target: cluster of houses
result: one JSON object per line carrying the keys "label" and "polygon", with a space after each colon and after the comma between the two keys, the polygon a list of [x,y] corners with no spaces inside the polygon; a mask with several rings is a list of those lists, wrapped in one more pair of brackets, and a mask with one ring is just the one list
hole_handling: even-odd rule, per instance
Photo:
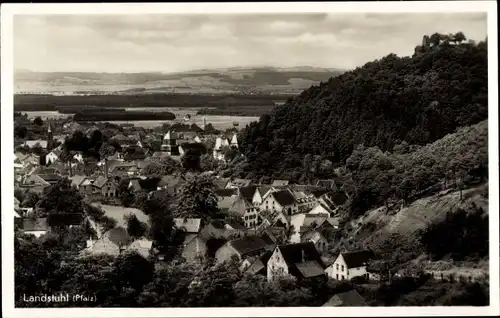
{"label": "cluster of houses", "polygon": [[[339,280],[347,280],[357,277],[380,279],[380,272],[367,266],[376,258],[371,251],[354,251],[333,255],[329,253],[339,234],[339,210],[346,202],[349,196],[332,180],[321,180],[313,185],[289,184],[288,180],[275,180],[270,184],[254,184],[251,180],[214,177],[219,210],[226,215],[225,219],[205,224],[201,218],[174,219],[175,227],[186,232],[181,255],[189,262],[198,262],[208,258],[214,258],[219,262],[235,259],[239,260],[241,270],[252,275],[264,275],[270,281],[281,275],[292,275],[300,279],[314,277],[329,277]],[[120,152],[97,163],[100,170],[92,175],[66,175],[68,163],[60,162],[61,148],[48,149],[45,162],[48,166],[40,166],[37,156],[15,153],[15,186],[19,189],[40,194],[48,187],[66,176],[82,195],[95,201],[113,201],[117,196],[118,181],[124,177],[130,180],[128,185],[129,191],[144,192],[151,196],[166,190],[174,196],[183,185],[184,179],[178,175],[167,175],[157,178],[148,178],[142,175],[143,169],[155,158],[167,156],[179,160],[185,152],[185,144],[190,143],[203,143],[202,139],[196,134],[182,134],[171,130],[163,136],[160,150],[146,155],[143,159],[125,160]],[[133,249],[148,258],[156,255],[151,241],[145,238],[131,239],[121,225],[102,234],[96,221],[86,217],[98,236],[89,239],[80,256],[104,253],[115,255]],[[51,229],[46,219],[32,219],[33,207],[19,207],[19,202],[15,202],[15,222],[24,233],[41,236]],[[112,138],[124,149],[128,147],[142,147],[149,137],[135,134],[130,136],[117,135]],[[216,138],[213,157],[224,161],[224,147],[238,147],[237,136]],[[77,165],[83,163],[83,157],[77,153],[72,164]],[[53,138],[49,131],[47,144],[51,145]]]}

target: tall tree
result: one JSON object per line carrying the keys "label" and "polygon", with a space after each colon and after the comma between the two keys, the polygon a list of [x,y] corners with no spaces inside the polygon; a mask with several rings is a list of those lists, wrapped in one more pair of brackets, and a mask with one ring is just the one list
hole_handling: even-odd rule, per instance
{"label": "tall tree", "polygon": [[200,175],[198,176],[190,176],[187,178],[185,183],[180,190],[179,199],[176,210],[176,217],[197,217],[208,220],[215,218],[219,214],[218,201],[214,191],[215,187],[211,178],[207,176]]}

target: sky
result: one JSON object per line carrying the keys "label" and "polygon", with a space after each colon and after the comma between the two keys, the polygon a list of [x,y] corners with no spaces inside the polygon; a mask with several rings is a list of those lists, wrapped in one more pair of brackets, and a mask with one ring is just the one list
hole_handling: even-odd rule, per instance
{"label": "sky", "polygon": [[14,68],[35,71],[128,72],[174,72],[203,69],[234,67],[269,66],[280,67],[305,66],[351,69],[391,53],[404,56],[413,54],[414,47],[421,43],[423,35],[435,33],[454,33],[461,31],[469,38],[479,41],[486,37],[486,13],[450,13],[358,14],[269,14],[208,14],[190,15],[170,14],[101,15],[17,15],[14,19]]}

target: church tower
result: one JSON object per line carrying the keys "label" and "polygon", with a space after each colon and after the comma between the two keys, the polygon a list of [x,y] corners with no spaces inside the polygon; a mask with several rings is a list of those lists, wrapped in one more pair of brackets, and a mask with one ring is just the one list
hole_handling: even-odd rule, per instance
{"label": "church tower", "polygon": [[176,156],[180,155],[179,151],[179,147],[177,144],[177,134],[173,131],[168,131],[166,135],[165,135],[163,139],[163,143],[161,147],[161,151],[166,152],[170,155],[172,156]]}
{"label": "church tower", "polygon": [[53,149],[53,135],[50,122],[48,122],[47,139],[47,144],[46,149],[47,147],[47,151],[49,151]]}

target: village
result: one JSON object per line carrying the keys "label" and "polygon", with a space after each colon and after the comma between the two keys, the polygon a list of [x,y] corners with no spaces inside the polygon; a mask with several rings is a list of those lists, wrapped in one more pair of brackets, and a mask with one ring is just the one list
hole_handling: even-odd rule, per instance
{"label": "village", "polygon": [[[174,218],[174,227],[186,232],[182,248],[182,258],[189,263],[203,262],[208,259],[214,259],[217,264],[236,259],[241,272],[251,275],[262,275],[270,282],[279,276],[290,275],[297,279],[316,278],[338,280],[379,281],[385,277],[375,254],[369,250],[346,250],[334,256],[329,251],[341,236],[342,221],[339,215],[339,210],[349,197],[334,180],[318,180],[313,184],[291,184],[286,180],[274,180],[269,184],[256,184],[250,180],[217,176],[213,170],[200,173],[211,177],[215,186],[213,191],[217,199],[217,207],[224,218],[208,222],[200,218]],[[71,160],[64,159],[62,153],[66,137],[82,126],[71,122],[56,128],[52,123],[46,122],[46,140],[26,140],[20,146],[25,148],[42,147],[45,154],[43,159],[34,154],[15,152],[15,188],[24,193],[34,193],[41,198],[47,189],[66,177],[86,201],[103,210],[106,216],[115,220],[113,228],[104,228],[89,215],[66,218],[63,224],[68,227],[91,226],[95,234],[89,238],[80,253],[82,257],[105,254],[116,256],[133,250],[146,258],[162,261],[164,256],[155,252],[152,240],[145,237],[130,239],[126,229],[126,215],[133,214],[140,222],[148,223],[148,217],[139,209],[121,206],[119,198],[119,181],[127,180],[130,193],[144,192],[149,197],[168,193],[175,197],[185,182],[185,177],[179,173],[162,175],[155,178],[144,175],[145,168],[156,160],[170,158],[179,162],[191,144],[202,144],[211,138],[215,140],[211,155],[216,162],[225,163],[227,149],[237,150],[239,146],[237,131],[209,135],[187,129],[178,132],[174,129],[169,130],[162,136],[158,134],[142,135],[140,129],[127,135],[121,133],[110,138],[121,146],[122,152],[116,152],[97,162],[97,168],[91,175],[78,168],[85,163],[81,152],[73,152]],[[60,222],[56,225],[46,217],[37,217],[36,206],[15,199],[15,222],[19,232],[39,238],[51,232],[52,228],[61,226]],[[361,296],[353,290],[343,294],[335,295],[325,306],[353,306],[366,305]],[[162,141],[158,151],[146,150],[142,159],[126,159],[126,149],[139,148],[156,137]],[[53,135],[54,129],[63,134]]]}

